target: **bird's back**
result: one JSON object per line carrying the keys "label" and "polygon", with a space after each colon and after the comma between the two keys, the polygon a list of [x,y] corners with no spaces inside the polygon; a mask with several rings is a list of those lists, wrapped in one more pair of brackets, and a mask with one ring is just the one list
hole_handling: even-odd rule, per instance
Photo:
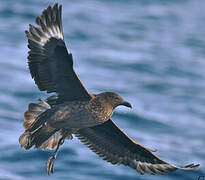
{"label": "bird's back", "polygon": [[47,123],[52,127],[58,129],[64,128],[67,129],[79,129],[87,127],[91,127],[103,123],[109,119],[112,114],[112,109],[107,108],[106,104],[103,102],[98,99],[100,98],[93,98],[92,100],[88,101],[75,101],[67,102],[60,104],[57,105],[48,110],[38,117],[41,118],[45,118],[45,120],[41,119],[42,121]]}

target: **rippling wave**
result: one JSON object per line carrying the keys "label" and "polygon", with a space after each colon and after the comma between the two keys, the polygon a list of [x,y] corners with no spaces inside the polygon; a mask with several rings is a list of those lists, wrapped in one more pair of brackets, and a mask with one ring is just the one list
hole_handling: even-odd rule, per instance
{"label": "rippling wave", "polygon": [[138,175],[134,170],[123,166],[115,166],[103,161],[83,145],[75,138],[71,141],[67,141],[62,148],[56,161],[54,175],[48,177],[45,168],[45,163],[51,152],[35,150],[23,151],[18,143],[18,138],[22,131],[23,114],[29,102],[35,102],[38,97],[46,97],[45,93],[39,92],[30,76],[26,60],[28,48],[24,30],[28,29],[28,23],[34,24],[36,16],[40,15],[41,11],[50,4],[54,4],[54,1],[26,0],[15,1],[11,0],[1,0],[0,7],[0,45],[1,49],[0,58],[0,137],[1,146],[0,151],[0,180],[13,180],[36,179],[40,180],[51,179],[63,179],[82,180],[86,179],[97,180],[111,179],[122,180],[143,179],[170,180],[174,179],[183,180],[195,180],[201,175],[205,175],[205,140],[205,120],[205,113],[204,109],[205,101],[205,15],[204,11],[205,1],[187,0],[175,0],[171,1],[155,0],[126,0],[90,0],[86,1],[80,0],[59,1],[63,6],[63,24],[66,43],[75,60],[74,65],[77,72],[88,90],[94,93],[105,91],[116,91],[133,104],[132,111],[119,107],[113,118],[128,134],[139,142],[149,147],[158,149],[157,155],[174,164],[181,165],[192,163],[201,163],[200,169],[188,172],[180,171],[163,176]]}

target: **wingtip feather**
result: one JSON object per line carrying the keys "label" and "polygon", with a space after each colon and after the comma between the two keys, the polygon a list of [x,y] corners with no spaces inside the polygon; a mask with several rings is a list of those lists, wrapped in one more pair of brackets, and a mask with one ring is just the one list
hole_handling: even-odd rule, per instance
{"label": "wingtip feather", "polygon": [[187,165],[181,168],[178,169],[188,170],[192,170],[197,168],[201,165],[199,164],[192,164],[194,163]]}
{"label": "wingtip feather", "polygon": [[26,31],[27,36],[30,40],[38,42],[41,46],[44,46],[47,41],[49,41],[49,39],[53,37],[58,39],[62,39],[63,40],[62,26],[61,11],[62,7],[60,4],[59,7],[57,2],[53,7],[49,6],[43,11],[40,17],[36,17],[36,24],[40,26],[40,28],[38,28],[39,31],[36,30],[36,27],[30,24],[29,25],[29,31]]}

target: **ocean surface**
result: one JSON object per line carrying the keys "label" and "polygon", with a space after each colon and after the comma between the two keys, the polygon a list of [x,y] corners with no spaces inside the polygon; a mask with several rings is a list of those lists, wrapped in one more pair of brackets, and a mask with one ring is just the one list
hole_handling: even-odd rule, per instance
{"label": "ocean surface", "polygon": [[[0,0],[0,180],[88,180],[197,180],[199,176],[205,175],[205,10],[205,0],[199,0],[85,0],[66,0],[62,1],[34,0]],[[31,102],[37,102],[37,97],[46,98],[47,94],[38,90],[29,73],[27,62],[27,42],[24,32],[28,28],[28,24],[34,24],[36,16],[40,15],[43,9],[57,2],[63,5],[63,26],[65,39],[68,49],[73,54],[75,70],[88,90],[93,93],[98,93],[104,91],[113,91],[118,93],[133,104],[133,110],[122,107],[118,107],[112,119],[129,135],[141,144],[150,148],[158,149],[157,155],[169,162],[179,166],[191,163],[200,163],[201,167],[193,171],[177,171],[164,176],[160,175],[147,175],[141,176],[132,169],[122,165],[114,166],[102,160],[85,146],[76,138],[71,141],[66,141],[62,147],[55,164],[55,174],[48,176],[44,165],[52,151],[31,150],[27,151],[21,148],[18,142],[18,138],[23,131],[23,114],[27,109],[27,105]]]}

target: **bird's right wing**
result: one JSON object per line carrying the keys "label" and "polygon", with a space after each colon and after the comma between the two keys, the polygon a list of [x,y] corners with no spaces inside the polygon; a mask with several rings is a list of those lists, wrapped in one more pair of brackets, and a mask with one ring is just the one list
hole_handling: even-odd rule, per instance
{"label": "bird's right wing", "polygon": [[82,142],[89,148],[105,160],[114,164],[122,164],[126,166],[129,166],[134,169],[141,174],[147,173],[154,174],[165,174],[174,171],[178,169],[189,170],[193,169],[199,166],[199,164],[195,165],[191,164],[184,167],[177,167],[170,164],[162,160],[151,152],[150,150],[144,147],[126,135],[112,120],[108,120],[108,121],[100,125],[79,130],[75,134],[80,140]]}
{"label": "bird's right wing", "polygon": [[71,101],[81,99],[81,100],[86,99],[86,100],[90,99],[90,95],[84,87],[73,69],[73,58],[71,53],[68,53],[64,40],[62,28],[62,23],[61,12],[62,6],[57,4],[56,3],[53,7],[49,6],[43,11],[41,16],[36,18],[36,24],[40,26],[37,27],[30,25],[29,31],[25,31],[28,39],[28,46],[30,50],[28,58],[28,63],[31,75],[38,87],[41,91],[54,92],[58,93],[58,102]]}

